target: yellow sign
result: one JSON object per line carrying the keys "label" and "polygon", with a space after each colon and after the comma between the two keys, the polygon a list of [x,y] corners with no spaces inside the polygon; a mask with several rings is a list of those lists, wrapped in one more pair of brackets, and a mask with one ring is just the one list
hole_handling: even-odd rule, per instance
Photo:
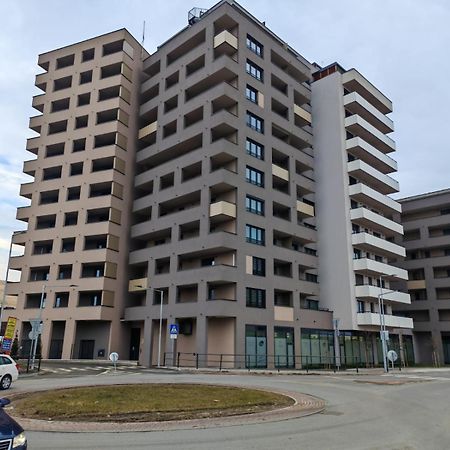
{"label": "yellow sign", "polygon": [[15,331],[17,319],[13,317],[9,317],[7,323],[6,329],[5,331],[4,338],[13,340]]}

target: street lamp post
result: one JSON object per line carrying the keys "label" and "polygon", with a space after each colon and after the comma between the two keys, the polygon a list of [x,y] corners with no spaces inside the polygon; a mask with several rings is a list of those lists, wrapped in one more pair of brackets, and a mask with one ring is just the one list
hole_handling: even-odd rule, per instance
{"label": "street lamp post", "polygon": [[13,240],[14,232],[13,234],[10,241],[9,253],[7,263],[5,278],[5,282],[0,309],[0,328],[3,316],[3,312],[5,304],[6,298],[6,294],[8,279],[9,269],[10,265],[10,261],[12,253]]}
{"label": "street lamp post", "polygon": [[380,326],[380,335],[383,357],[383,361],[384,373],[389,371],[387,363],[386,335],[385,315],[384,306],[384,302],[383,295],[388,293],[397,292],[394,290],[383,292],[382,281],[383,277],[392,277],[397,275],[393,274],[388,275],[380,274],[379,280],[380,282],[380,292],[378,295],[378,303]]}
{"label": "street lamp post", "polygon": [[160,307],[159,322],[159,326],[158,347],[158,363],[157,365],[159,369],[161,366],[161,347],[162,327],[162,313],[163,309],[164,291],[162,290],[155,289],[153,290],[160,293]]}

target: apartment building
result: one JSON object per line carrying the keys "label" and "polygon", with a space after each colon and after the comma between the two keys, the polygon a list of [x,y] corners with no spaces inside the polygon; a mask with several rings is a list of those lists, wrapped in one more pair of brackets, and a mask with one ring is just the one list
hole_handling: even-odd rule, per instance
{"label": "apartment building", "polygon": [[450,364],[450,189],[437,191],[410,197],[399,200],[402,206],[401,220],[404,227],[404,237],[398,242],[406,247],[406,259],[397,263],[400,267],[408,272],[407,288],[411,296],[411,305],[395,305],[398,313],[414,319],[414,345],[416,361],[420,363],[433,364]]}
{"label": "apartment building", "polygon": [[[53,358],[103,358],[115,350],[125,359],[137,359],[143,364],[172,363],[245,367],[298,367],[306,363],[331,364],[340,352],[345,363],[379,363],[378,279],[384,288],[388,328],[397,336],[412,327],[411,319],[391,315],[394,302],[409,303],[409,294],[390,291],[390,278],[407,279],[406,271],[390,267],[390,259],[404,255],[404,249],[391,241],[403,229],[391,216],[402,208],[387,195],[398,191],[398,183],[388,175],[396,170],[396,163],[387,155],[396,149],[388,135],[393,130],[390,101],[355,70],[345,71],[337,64],[324,68],[310,63],[233,0],[223,0],[209,10],[191,9],[187,26],[149,55],[124,29],[41,55],[38,62],[45,72],[37,76],[36,85],[45,92],[32,100],[40,115],[30,119],[30,127],[40,135],[28,140],[27,149],[37,157],[24,163],[24,171],[35,179],[21,187],[21,195],[31,200],[30,206],[18,209],[17,218],[27,223],[27,231],[14,236],[14,243],[24,246],[24,255],[11,260],[11,268],[21,271],[21,280],[8,291],[17,296],[21,338],[25,347],[31,319],[43,314],[43,355]],[[169,325],[179,325],[178,339],[170,339]],[[46,292],[45,308],[40,308],[40,288]],[[333,327],[333,317],[339,319],[340,338]]]}
{"label": "apartment building", "polygon": [[127,31],[122,30],[39,55],[38,65],[44,70],[36,78],[35,85],[43,92],[33,98],[32,105],[40,114],[30,118],[30,127],[37,135],[27,140],[26,149],[35,157],[24,162],[23,172],[34,179],[20,187],[20,195],[30,200],[30,205],[17,209],[17,219],[26,224],[26,231],[13,235],[13,244],[23,247],[23,255],[10,258],[10,269],[21,271],[20,282],[8,285],[8,293],[17,296],[17,317],[21,320],[20,333],[24,354],[29,346],[30,320],[38,318],[42,294],[45,298],[45,307],[42,312],[43,327],[42,336],[44,356],[52,358],[85,358],[104,357],[110,348],[123,349],[124,327],[120,320],[126,294],[128,251],[128,234],[133,183],[136,122],[142,61],[141,47]]}
{"label": "apartment building", "polygon": [[399,184],[392,176],[397,170],[397,163],[391,156],[396,149],[394,140],[388,135],[395,129],[389,115],[392,111],[392,102],[356,70],[344,70],[339,64],[335,63],[315,72],[312,87],[312,113],[314,120],[314,144],[318,232],[319,274],[321,291],[320,300],[322,306],[333,310],[335,319],[339,319],[339,326],[354,344],[341,347],[341,358],[358,356],[365,361],[380,361],[381,354],[379,332],[381,318],[379,304],[379,295],[384,299],[384,321],[390,336],[389,348],[402,348],[401,356],[412,360],[411,338],[403,338],[403,334],[409,334],[414,324],[410,318],[400,317],[393,312],[393,305],[410,305],[410,294],[392,289],[391,281],[407,279],[407,271],[393,266],[392,260],[405,256],[405,249],[392,241],[403,234],[403,228],[398,217],[393,217],[401,211],[401,205],[388,196],[399,191]]}

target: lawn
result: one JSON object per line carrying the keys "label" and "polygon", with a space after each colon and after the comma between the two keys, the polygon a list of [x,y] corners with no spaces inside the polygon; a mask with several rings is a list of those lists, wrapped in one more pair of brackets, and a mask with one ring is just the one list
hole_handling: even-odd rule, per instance
{"label": "lawn", "polygon": [[138,384],[132,385],[95,386],[39,392],[18,396],[13,402],[15,416],[47,420],[92,421],[126,421],[133,422],[179,420],[216,417],[260,412],[292,405],[294,401],[289,397],[266,391],[224,386],[189,384]]}

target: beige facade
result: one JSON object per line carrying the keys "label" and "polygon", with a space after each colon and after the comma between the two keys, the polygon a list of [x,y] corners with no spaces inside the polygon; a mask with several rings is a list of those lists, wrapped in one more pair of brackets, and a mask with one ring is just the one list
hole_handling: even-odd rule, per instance
{"label": "beige facade", "polygon": [[[375,330],[374,317],[358,313],[356,296],[357,276],[367,279],[391,272],[388,259],[405,251],[389,239],[403,230],[390,216],[400,205],[386,195],[398,191],[398,183],[390,177],[397,164],[388,155],[396,146],[387,135],[393,130],[390,102],[355,70],[322,78],[324,71],[306,60],[234,1],[224,0],[208,10],[191,10],[188,26],[148,55],[125,29],[40,55],[39,64],[45,71],[35,79],[43,94],[32,98],[39,115],[30,119],[30,128],[39,135],[27,141],[27,150],[36,156],[23,166],[34,181],[22,185],[20,194],[30,200],[30,206],[18,209],[17,218],[27,223],[27,232],[16,235],[13,243],[24,246],[24,256],[11,258],[11,268],[21,271],[21,281],[9,290],[17,299],[24,347],[32,319],[38,317],[42,287],[47,296],[43,311],[43,356],[54,358],[104,358],[113,350],[125,359],[138,359],[143,365],[174,364],[246,367],[299,367],[305,363],[332,364],[334,360],[333,310],[346,330]],[[372,363],[362,340],[348,361]],[[376,295],[370,285],[359,297],[368,307],[375,302]],[[401,293],[387,298],[388,313],[392,302],[409,302]],[[340,144],[329,159],[323,149],[330,142]],[[179,325],[178,340],[169,339],[170,324]],[[390,320],[397,327],[409,327],[408,320]],[[353,263],[353,249],[366,257]],[[352,224],[362,229],[352,236]],[[359,208],[349,208],[353,201],[359,202]]]}
{"label": "beige facade", "polygon": [[414,336],[416,361],[420,363],[440,365],[450,363],[450,188],[398,200],[402,206],[401,220],[404,227],[404,238],[396,240],[406,248],[406,259],[396,262],[398,266],[407,271],[408,279],[401,287],[409,291],[411,298],[411,304],[401,305],[396,305],[397,312],[414,320]]}
{"label": "beige facade", "polygon": [[30,205],[18,209],[17,218],[26,223],[27,231],[13,235],[13,243],[24,248],[23,255],[11,258],[11,268],[21,272],[20,283],[9,285],[9,294],[17,296],[17,314],[21,321],[20,330],[24,352],[29,344],[30,319],[38,318],[42,289],[45,293],[45,307],[42,312],[43,328],[43,356],[54,358],[103,358],[112,348],[124,352],[123,335],[126,331],[120,321],[126,294],[128,234],[134,170],[135,136],[137,132],[136,114],[142,63],[140,46],[125,29],[40,55],[38,63],[44,72],[36,76],[36,85],[43,93],[33,98],[32,105],[40,113],[30,119],[30,127],[37,135],[28,140],[26,148],[34,158],[24,162],[24,172],[34,179],[22,185],[20,194],[30,200]]}

